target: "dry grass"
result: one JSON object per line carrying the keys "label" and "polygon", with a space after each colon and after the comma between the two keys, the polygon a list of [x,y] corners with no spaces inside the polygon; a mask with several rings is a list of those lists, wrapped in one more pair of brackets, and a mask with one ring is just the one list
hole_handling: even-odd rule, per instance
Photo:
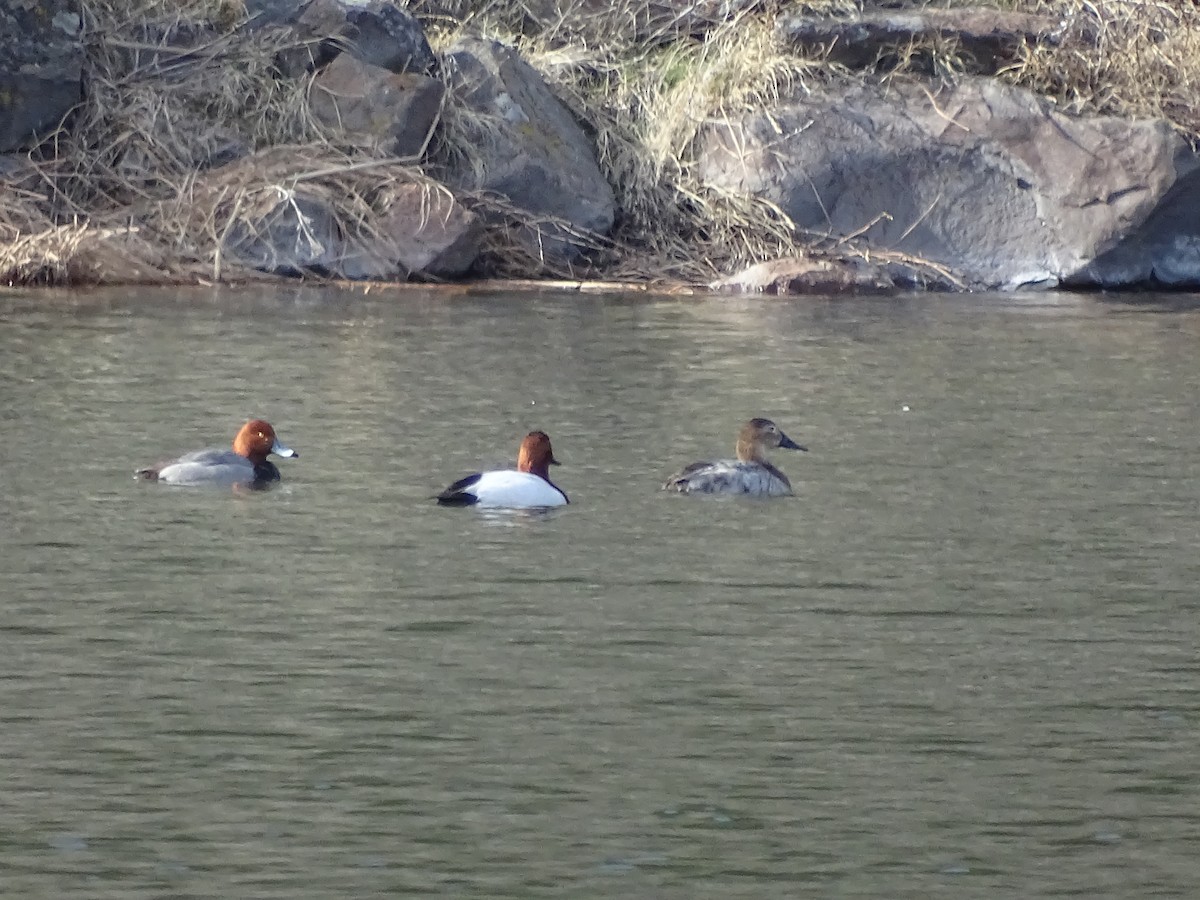
{"label": "dry grass", "polygon": [[[202,278],[201,234],[181,241],[178,224],[168,228],[152,211],[188,196],[206,167],[220,162],[226,148],[244,148],[318,138],[307,117],[301,83],[278,80],[270,73],[275,51],[286,43],[282,34],[233,26],[240,13],[236,7],[202,0],[169,3],[152,0],[113,0],[85,5],[84,29],[86,97],[69,126],[57,134],[49,150],[34,158],[41,190],[22,196],[25,219],[43,219],[44,260],[10,240],[0,245],[0,275],[7,282],[188,281]],[[72,252],[87,262],[72,265]],[[113,264],[104,260],[110,244]]]}
{"label": "dry grass", "polygon": [[[87,99],[71,125],[35,163],[33,176],[6,190],[0,218],[0,279],[11,282],[197,281],[256,277],[222,250],[233,227],[253,230],[280,197],[311,195],[330,208],[340,234],[370,238],[391,186],[417,181],[431,191],[446,191],[433,179],[450,168],[471,167],[496,122],[449,101],[423,171],[323,131],[308,115],[305,79],[279,79],[273,69],[275,53],[296,41],[284,32],[249,28],[238,0],[101,0],[85,5]],[[615,190],[620,211],[612,236],[574,235],[591,249],[574,268],[551,264],[529,234],[570,232],[566,223],[534,219],[496,196],[461,194],[457,198],[489,218],[482,272],[494,276],[706,281],[718,274],[766,259],[799,253],[853,254],[852,245],[822,246],[798,234],[782,211],[764,202],[707,190],[695,173],[696,133],[709,119],[765,109],[778,100],[834,82],[883,74],[848,73],[821,59],[801,58],[778,43],[773,30],[778,0],[679,4],[685,15],[652,15],[648,4],[591,0],[448,0],[414,4],[425,16],[432,44],[442,48],[465,30],[514,43],[568,105],[595,141],[602,170]],[[1194,139],[1200,132],[1200,8],[1180,0],[994,0],[997,6],[1056,16],[1065,22],[1058,44],[1026,47],[1001,78],[1051,96],[1067,111],[1165,118]],[[903,47],[886,78],[929,71],[951,78],[969,67],[952,41]],[[845,14],[859,8],[855,0],[787,3],[788,13]]]}
{"label": "dry grass", "polygon": [[[825,245],[802,236],[781,209],[765,200],[715,190],[703,184],[695,171],[697,134],[708,120],[769,108],[771,104],[838,79],[858,78],[819,59],[801,58],[780,45],[773,26],[779,10],[774,3],[749,4],[698,38],[684,31],[655,33],[655,39],[632,42],[626,36],[644,25],[641,9],[614,9],[611,15],[622,25],[607,32],[617,37],[601,45],[588,42],[598,3],[576,0],[569,12],[532,37],[521,33],[513,18],[490,18],[480,10],[469,26],[513,42],[592,133],[602,170],[617,194],[621,212],[608,251],[593,257],[599,267],[571,274],[626,280],[706,282],[718,275],[762,260],[804,252],[846,256],[860,253],[853,244]],[[464,154],[455,164],[469,166],[472,148],[487,140],[487,125],[449,105],[442,153]],[[788,5],[789,11],[824,15],[851,12],[858,4],[841,0]],[[434,33],[435,46],[444,47],[465,29],[459,26]],[[519,263],[514,277],[529,277],[532,272]]]}
{"label": "dry grass", "polygon": [[[703,187],[693,171],[694,141],[707,117],[736,114],[799,90],[823,76],[818,65],[783,54],[775,43],[772,15],[743,13],[709,32],[702,41],[693,39],[617,52],[567,44],[560,31],[532,39],[514,37],[524,57],[536,67],[593,135],[601,168],[618,197],[620,215],[609,250],[598,257],[601,275],[618,279],[706,281],[726,269],[795,249],[794,229],[780,210],[762,201],[716,193]],[[457,140],[454,146],[470,149],[472,140]]]}
{"label": "dry grass", "polygon": [[91,3],[86,35],[88,98],[58,148],[59,159],[74,166],[69,173],[60,173],[58,183],[66,200],[87,208],[153,198],[178,181],[220,160],[222,147],[231,144],[254,148],[319,140],[322,134],[307,114],[304,80],[276,79],[273,70],[275,53],[294,41],[277,30],[248,28],[244,23],[221,31],[228,9],[206,0],[169,4],[145,0],[130,2]]}
{"label": "dry grass", "polygon": [[1200,131],[1200,6],[1189,2],[1155,2],[1148,0],[1037,0],[1029,5],[1031,10],[1059,17],[1064,21],[1062,40],[1057,46],[1028,47],[1019,63],[1003,74],[1010,81],[1054,98],[1066,110],[1082,113],[1100,113],[1139,118],[1160,117],[1168,120],[1194,140]]}
{"label": "dry grass", "polygon": [[376,224],[387,209],[392,192],[399,186],[417,183],[432,193],[446,189],[399,159],[358,157],[322,144],[275,146],[184,182],[168,196],[139,209],[139,220],[214,282],[226,278],[230,270],[240,275],[245,265],[227,252],[231,236],[251,240],[265,231],[274,217],[311,201],[330,213],[334,233],[355,244],[371,244],[387,238],[376,231]]}
{"label": "dry grass", "polygon": [[0,220],[0,263],[9,284],[163,283],[176,280],[167,275],[167,266],[158,248],[142,239],[133,228],[101,228],[77,221],[58,225],[38,216],[31,207],[23,206],[8,209]]}

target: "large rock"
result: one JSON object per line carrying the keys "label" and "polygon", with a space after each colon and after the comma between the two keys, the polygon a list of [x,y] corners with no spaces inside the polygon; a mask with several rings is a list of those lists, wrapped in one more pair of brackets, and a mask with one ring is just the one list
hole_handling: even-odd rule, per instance
{"label": "large rock", "polygon": [[480,252],[482,229],[477,218],[460,204],[448,190],[437,185],[413,182],[394,188],[386,211],[371,224],[371,229],[348,241],[337,270],[344,278],[389,280],[410,278],[445,279],[461,276],[471,267]]}
{"label": "large rock", "polygon": [[1139,227],[1175,183],[1199,164],[1196,156],[1165,122],[1067,117],[1033,94],[986,79],[970,79],[936,88],[906,82],[809,96],[741,118],[712,122],[701,131],[698,169],[702,179],[710,188],[753,195],[777,204],[801,231],[837,238],[860,236],[869,248],[901,252],[945,266],[970,287],[997,288],[1057,284]]}
{"label": "large rock", "polygon": [[813,17],[802,14],[786,14],[777,19],[776,30],[781,39],[799,50],[823,54],[832,61],[856,68],[866,67],[889,59],[909,58],[915,47],[951,42],[972,71],[979,74],[996,72],[1000,67],[1014,61],[1027,45],[1058,43],[1064,27],[1062,20],[1048,16],[982,7],[961,7],[952,9],[931,8],[870,10],[846,17]]}
{"label": "large rock", "polygon": [[[473,158],[450,174],[450,183],[467,190],[493,192],[506,198],[514,207],[547,220],[543,225],[534,225],[525,237],[531,248],[552,262],[574,259],[588,242],[586,233],[605,235],[613,225],[616,207],[613,192],[599,168],[593,145],[563,103],[554,95],[538,74],[510,48],[494,41],[466,38],[452,46],[443,59],[457,102],[468,112],[459,119],[465,128],[474,125]],[[550,220],[561,220],[563,228]]]}
{"label": "large rock", "polygon": [[[504,30],[540,38],[558,46],[600,46],[609,51],[632,47],[641,49],[685,39],[702,39],[710,32],[764,6],[763,0],[651,0],[633,3],[614,3],[610,0],[522,0],[522,3],[488,4],[489,20],[498,18]],[[471,18],[481,7],[479,0],[409,0],[408,10],[425,21],[458,22]]]}
{"label": "large rock", "polygon": [[83,51],[80,39],[81,24],[78,0],[24,0],[0,4],[0,153],[30,145],[45,137],[57,127],[65,116],[82,98],[82,71]]}
{"label": "large rock", "polygon": [[[163,210],[164,215],[190,217],[189,231],[220,235],[220,259],[228,264],[286,276],[318,275],[362,279],[452,278],[467,272],[480,252],[483,231],[477,217],[458,202],[451,191],[395,161],[378,160],[365,169],[339,171],[338,156],[316,159],[305,147],[278,147],[235,162],[199,177],[188,197],[190,207],[181,211],[172,204]],[[299,178],[294,173],[309,171],[323,168],[326,174]]]}
{"label": "large rock", "polygon": [[260,190],[251,200],[251,206],[241,209],[239,217],[229,228],[224,238],[223,251],[233,261],[252,268],[279,275],[298,276],[310,273],[329,274],[334,268],[341,250],[340,234],[334,211],[321,200],[296,189],[282,186]]}
{"label": "large rock", "polygon": [[[608,49],[636,46],[640,48],[691,38],[701,39],[710,31],[762,6],[762,0],[650,0],[646,2],[616,4],[609,0],[525,0],[518,4],[492,5],[507,13],[503,23],[519,33],[551,39],[557,45],[603,46]],[[408,7],[417,16],[445,21],[459,21],[469,17],[479,5],[477,0],[415,0]]]}
{"label": "large rock", "polygon": [[1178,181],[1163,200],[1138,228],[1132,230],[1115,245],[1068,277],[1065,282],[1072,286],[1109,288],[1158,287],[1200,289],[1200,172],[1194,172]]}
{"label": "large rock", "polygon": [[435,68],[436,60],[419,21],[402,6],[388,0],[338,0],[336,5],[345,22],[336,33],[336,37],[357,59],[398,73],[405,72],[428,74]]}
{"label": "large rock", "polygon": [[344,50],[365,63],[398,73],[407,72],[430,74],[437,63],[419,21],[402,6],[390,0],[308,0],[304,4],[286,3],[276,0],[247,0],[247,11],[256,26],[274,25],[291,28],[297,36],[297,47],[279,54],[279,66],[284,73],[293,76],[325,66]]}
{"label": "large rock", "polygon": [[332,62],[314,81],[309,94],[309,103],[314,116],[329,128],[377,143],[385,152],[399,156],[414,156],[422,152],[438,119],[445,87],[438,79],[413,73],[394,73],[344,54]]}

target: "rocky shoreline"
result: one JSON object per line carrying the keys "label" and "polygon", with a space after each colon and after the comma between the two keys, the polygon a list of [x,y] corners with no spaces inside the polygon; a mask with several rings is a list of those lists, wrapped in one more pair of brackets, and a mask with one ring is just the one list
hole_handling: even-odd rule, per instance
{"label": "rocky shoreline", "polygon": [[1161,58],[1194,11],[1161,7],[1158,20],[1121,18],[1121,3],[1005,10],[971,6],[861,9],[838,3],[767,6],[757,3],[529,4],[489,16],[443,4],[400,5],[386,0],[205,0],[171,10],[128,3],[80,9],[77,0],[31,0],[0,12],[8,36],[0,47],[0,168],[0,276],[6,284],[203,283],[266,277],[392,282],[593,281],[769,293],[856,293],[898,290],[1200,288],[1200,227],[1193,109],[1170,107],[1180,85],[1163,83],[1159,105],[1121,101],[1117,74],[1106,106],[1065,78],[1065,60],[1106,60],[1152,41]]}

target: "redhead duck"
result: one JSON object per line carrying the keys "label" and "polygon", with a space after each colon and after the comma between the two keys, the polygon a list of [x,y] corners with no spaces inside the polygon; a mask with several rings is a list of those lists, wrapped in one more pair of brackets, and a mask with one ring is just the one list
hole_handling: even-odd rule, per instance
{"label": "redhead duck", "polygon": [[736,459],[693,463],[674,475],[664,485],[662,489],[686,493],[739,494],[766,496],[786,496],[792,493],[788,478],[765,458],[765,450],[776,447],[804,451],[808,450],[790,439],[769,419],[755,418],[742,425],[736,444]]}
{"label": "redhead duck", "polygon": [[280,443],[272,426],[264,420],[254,419],[244,425],[234,439],[231,451],[218,448],[195,451],[168,462],[138,470],[134,477],[176,485],[206,485],[263,487],[280,480],[279,469],[266,458],[272,453],[285,458],[298,457],[298,453]]}
{"label": "redhead duck", "polygon": [[516,470],[500,470],[471,474],[455,482],[436,497],[439,505],[456,506],[475,505],[486,508],[541,508],[561,506],[570,502],[564,492],[549,480],[549,466],[559,464],[554,457],[549,436],[541,431],[532,431],[521,442]]}

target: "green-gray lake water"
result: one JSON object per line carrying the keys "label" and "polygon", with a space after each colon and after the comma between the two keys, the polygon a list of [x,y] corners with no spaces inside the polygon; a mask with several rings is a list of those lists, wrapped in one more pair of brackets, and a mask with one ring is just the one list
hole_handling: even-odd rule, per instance
{"label": "green-gray lake water", "polygon": [[[0,779],[0,896],[96,898],[555,897],[644,898],[1194,896],[1200,877],[1200,626],[1200,306],[1145,297],[1136,305],[1069,296],[796,300],[263,289],[241,292],[0,293]],[[283,486],[261,494],[176,489],[134,481],[133,469],[198,447],[226,444],[247,417],[265,416],[301,458],[279,461]],[[667,496],[656,489],[681,464],[730,453],[739,422],[766,414],[812,452],[775,452],[797,497],[764,502]],[[510,464],[522,434],[535,427],[550,432],[571,507],[542,516],[438,508],[429,497],[468,471]]]}

